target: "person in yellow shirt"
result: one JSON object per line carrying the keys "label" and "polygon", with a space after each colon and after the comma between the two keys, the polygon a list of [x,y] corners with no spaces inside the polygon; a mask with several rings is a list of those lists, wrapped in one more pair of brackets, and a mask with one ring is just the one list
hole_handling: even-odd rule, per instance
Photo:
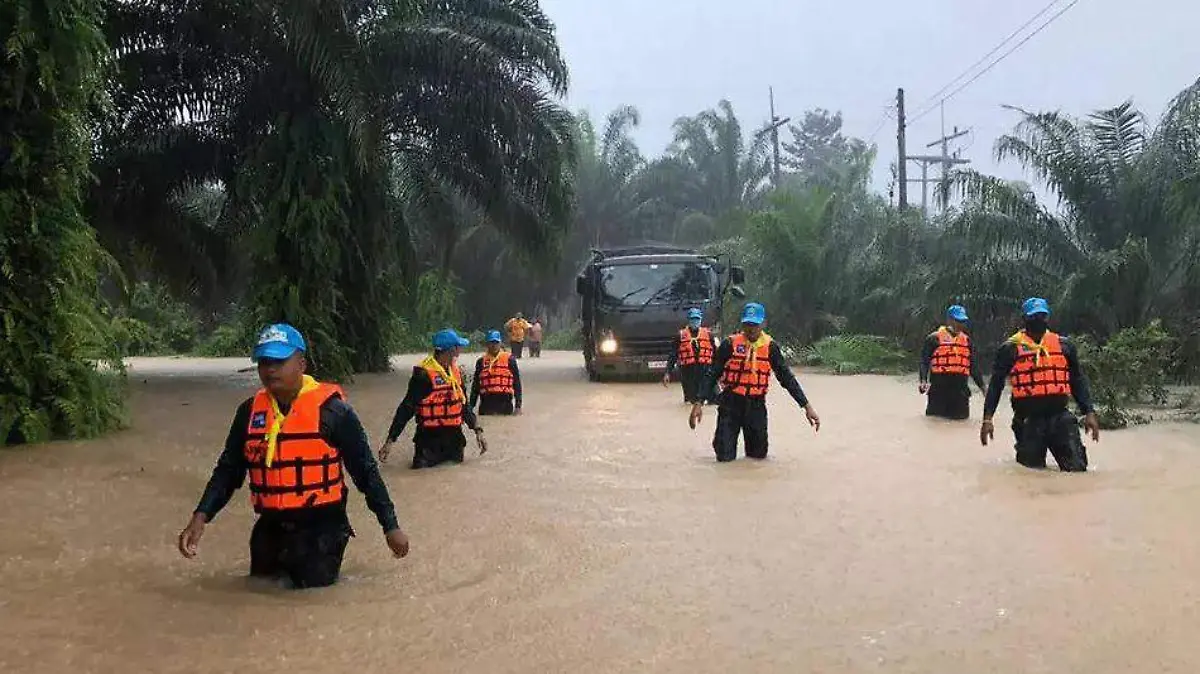
{"label": "person in yellow shirt", "polygon": [[522,312],[517,312],[514,317],[510,319],[505,323],[504,327],[508,337],[512,358],[517,359],[521,358],[523,350],[526,334],[532,326],[524,317]]}

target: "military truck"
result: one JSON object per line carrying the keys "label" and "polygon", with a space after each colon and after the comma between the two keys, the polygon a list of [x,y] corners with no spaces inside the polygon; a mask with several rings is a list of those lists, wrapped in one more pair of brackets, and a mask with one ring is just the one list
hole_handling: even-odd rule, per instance
{"label": "military truck", "polygon": [[581,297],[581,318],[585,367],[590,380],[661,378],[665,370],[673,339],[686,322],[688,308],[697,307],[704,311],[704,322],[718,338],[723,334],[720,322],[726,294],[743,297],[744,269],[727,263],[723,255],[707,255],[692,249],[661,245],[641,245],[616,248],[594,249],[576,279],[576,291]]}

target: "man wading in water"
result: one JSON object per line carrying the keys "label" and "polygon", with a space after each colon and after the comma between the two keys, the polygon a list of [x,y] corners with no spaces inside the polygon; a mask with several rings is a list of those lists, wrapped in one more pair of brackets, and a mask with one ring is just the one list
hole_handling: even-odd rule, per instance
{"label": "man wading in water", "polygon": [[985,392],[984,382],[978,366],[974,345],[966,331],[969,319],[965,308],[959,304],[948,307],[946,324],[927,336],[922,353],[919,374],[919,392],[927,396],[926,415],[955,420],[967,419],[970,415],[970,394],[968,378],[973,379],[980,391]]}
{"label": "man wading in water", "polygon": [[[752,302],[745,305],[742,314],[740,332],[721,342],[716,352],[715,363],[700,391],[714,390],[718,377],[723,388],[718,398],[718,414],[713,446],[718,463],[736,460],[738,435],[744,436],[746,457],[765,460],[768,452],[767,415],[766,398],[772,373],[804,411],[807,421],[818,432],[821,420],[785,361],[781,348],[762,329],[767,317],[762,304]],[[703,417],[702,404],[696,400],[689,416],[689,426],[694,429]]]}
{"label": "man wading in water", "polygon": [[398,524],[394,508],[369,446],[365,431],[339,385],[318,382],[306,374],[306,343],[300,333],[288,324],[275,324],[263,330],[253,354],[263,388],[239,406],[230,427],[225,446],[192,519],[178,537],[178,549],[185,558],[194,558],[206,525],[221,511],[249,474],[251,503],[259,515],[250,537],[250,576],[288,579],[295,588],[329,586],[337,581],[347,543],[354,534],[345,511],[348,494],[343,473],[343,465],[384,531],[387,545],[398,559],[407,555],[410,543]]}

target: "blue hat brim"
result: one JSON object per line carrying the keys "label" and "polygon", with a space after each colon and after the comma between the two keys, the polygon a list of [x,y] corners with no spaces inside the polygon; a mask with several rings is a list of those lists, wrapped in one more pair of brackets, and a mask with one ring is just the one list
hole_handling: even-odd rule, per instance
{"label": "blue hat brim", "polygon": [[270,343],[258,346],[254,349],[252,359],[257,360],[265,358],[276,360],[284,360],[289,358],[302,349],[289,344],[277,342]]}
{"label": "blue hat brim", "polygon": [[743,316],[741,320],[741,324],[756,325],[761,325],[765,320],[764,318],[756,316]]}
{"label": "blue hat brim", "polygon": [[948,314],[949,318],[957,321],[964,322],[969,321],[969,316],[964,312],[953,312]]}

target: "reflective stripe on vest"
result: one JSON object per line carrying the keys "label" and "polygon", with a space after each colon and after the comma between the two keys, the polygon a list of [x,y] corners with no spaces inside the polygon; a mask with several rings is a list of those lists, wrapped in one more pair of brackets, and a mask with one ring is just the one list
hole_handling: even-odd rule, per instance
{"label": "reflective stripe on vest", "polygon": [[424,368],[433,386],[433,390],[418,403],[416,413],[419,425],[426,428],[457,427],[463,423],[463,415],[464,401],[458,391],[461,390],[462,374],[460,368],[456,365],[448,369],[450,376],[456,377],[459,384],[458,389],[434,368]]}
{"label": "reflective stripe on vest", "polygon": [[340,452],[320,436],[320,407],[333,396],[345,398],[343,390],[338,385],[321,383],[318,388],[298,396],[285,416],[277,440],[276,454],[270,466],[266,465],[267,430],[273,425],[274,417],[269,394],[265,389],[258,391],[253,399],[243,452],[247,461],[251,502],[256,512],[290,510],[319,506],[340,502],[344,499],[345,489]]}
{"label": "reflective stripe on vest", "polygon": [[514,377],[511,368],[511,355],[507,352],[500,352],[494,359],[489,355],[483,355],[480,379],[480,393],[488,395],[515,395]]}
{"label": "reflective stripe on vest", "polygon": [[752,348],[748,339],[742,333],[731,336],[732,355],[726,362],[722,376],[722,385],[725,390],[744,397],[761,398],[766,396],[772,371],[770,360],[770,350],[771,338],[764,333],[761,337],[757,348]]}
{"label": "reflective stripe on vest", "polygon": [[712,336],[710,330],[702,326],[694,338],[688,328],[682,329],[680,333],[680,343],[678,355],[678,361],[681,366],[687,366],[699,364],[704,365],[712,365],[714,358],[714,348]]}
{"label": "reflective stripe on vest", "polygon": [[1063,351],[1060,337],[1055,333],[1048,331],[1044,334],[1040,343],[1036,343],[1023,331],[1012,336],[1009,341],[1016,346],[1016,359],[1008,378],[1013,400],[1052,396],[1071,396],[1070,374],[1068,362]]}
{"label": "reflective stripe on vest", "polygon": [[937,337],[939,344],[935,349],[931,361],[931,373],[946,375],[961,375],[966,376],[970,374],[970,345],[969,338],[965,333],[960,331],[957,335],[952,334],[944,325],[931,335]]}

